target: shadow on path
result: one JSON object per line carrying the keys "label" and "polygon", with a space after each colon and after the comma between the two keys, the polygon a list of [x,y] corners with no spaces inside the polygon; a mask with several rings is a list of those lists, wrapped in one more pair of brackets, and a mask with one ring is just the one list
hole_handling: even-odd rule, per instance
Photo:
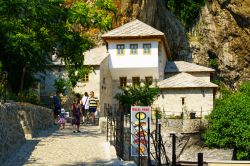
{"label": "shadow on path", "polygon": [[17,149],[13,151],[3,163],[0,164],[2,166],[22,166],[27,162],[30,157],[31,154],[37,145],[41,140],[42,138],[47,137],[51,135],[59,129],[59,127],[57,126],[53,126],[45,130],[40,130],[36,136],[34,138],[26,140],[24,144],[23,144]]}

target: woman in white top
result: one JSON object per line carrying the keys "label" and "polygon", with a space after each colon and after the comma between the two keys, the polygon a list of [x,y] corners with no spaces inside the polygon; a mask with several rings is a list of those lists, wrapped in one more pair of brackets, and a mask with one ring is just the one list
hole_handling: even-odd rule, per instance
{"label": "woman in white top", "polygon": [[82,117],[83,123],[84,124],[85,123],[86,125],[85,121],[85,117],[87,117],[87,122],[88,120],[88,116],[87,115],[89,107],[89,97],[87,92],[85,92],[84,95],[81,100],[81,104],[82,108],[81,106],[81,111],[83,118]]}

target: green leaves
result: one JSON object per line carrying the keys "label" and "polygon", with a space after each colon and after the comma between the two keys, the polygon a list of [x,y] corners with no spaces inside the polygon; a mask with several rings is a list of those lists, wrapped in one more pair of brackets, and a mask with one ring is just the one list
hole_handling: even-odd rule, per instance
{"label": "green leaves", "polygon": [[117,100],[128,108],[131,108],[129,107],[135,105],[140,106],[151,106],[154,101],[158,95],[160,91],[161,90],[157,87],[150,87],[150,86],[146,84],[147,85],[131,86],[121,87],[121,92],[116,94],[115,97]]}
{"label": "green leaves", "polygon": [[199,16],[200,11],[202,6],[204,6],[206,0],[168,0],[167,3],[168,8],[175,14],[186,28],[189,28],[195,21]]}
{"label": "green leaves", "polygon": [[[204,136],[206,144],[211,147],[230,148],[234,148],[236,151],[237,159],[250,159],[250,96],[243,92],[235,92],[216,102],[216,105],[209,117],[210,126]],[[244,83],[239,89],[244,89],[243,87],[247,86],[249,83]]]}
{"label": "green leaves", "polygon": [[[92,3],[76,2],[69,8],[64,8],[64,0],[10,0],[8,1],[0,1],[0,37],[0,44],[1,48],[0,53],[1,54],[0,59],[2,62],[4,70],[7,70],[9,74],[9,81],[11,89],[16,93],[20,92],[21,87],[19,87],[20,82],[24,82],[24,89],[29,88],[34,80],[34,74],[38,72],[43,72],[48,69],[47,65],[51,63],[51,56],[56,50],[57,56],[65,60],[67,65],[73,65],[75,70],[82,70],[84,57],[82,53],[94,46],[94,44],[86,33],[89,28],[99,28],[102,30],[110,29],[112,21],[111,16],[115,13],[116,8],[111,0],[97,0]],[[74,74],[69,74],[74,82],[78,81]]]}

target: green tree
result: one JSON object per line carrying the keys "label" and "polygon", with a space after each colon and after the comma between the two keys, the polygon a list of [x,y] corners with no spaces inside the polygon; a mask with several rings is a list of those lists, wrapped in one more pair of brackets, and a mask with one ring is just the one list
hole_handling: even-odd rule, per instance
{"label": "green tree", "polygon": [[51,55],[56,51],[57,55],[65,60],[67,65],[74,65],[76,70],[82,67],[84,58],[82,54],[85,51],[89,49],[94,45],[89,38],[89,36],[85,33],[89,28],[94,27],[106,30],[111,27],[111,16],[117,10],[110,0],[96,0],[92,3],[77,2],[68,8],[64,7],[64,0],[12,0],[10,1],[0,1],[0,37],[0,60],[2,61],[4,70],[8,71],[9,75],[8,80],[12,91],[16,93],[29,88],[35,80],[34,73],[43,72],[48,69],[48,66],[51,62]]}
{"label": "green tree", "polygon": [[230,148],[234,149],[236,154],[236,158],[240,160],[245,159],[249,160],[250,158],[250,99],[250,93],[249,95],[250,89],[249,82],[242,84],[239,92],[235,92],[227,96],[222,99],[216,101],[215,107],[209,117],[209,121],[210,125],[204,136],[205,140],[205,144],[209,146],[209,147]]}
{"label": "green tree", "polygon": [[151,106],[154,101],[157,97],[160,91],[161,90],[157,87],[152,87],[147,84],[145,84],[145,85],[121,87],[121,92],[117,93],[115,96],[116,99],[128,109],[129,112],[130,106],[136,106],[134,105],[141,106]]}

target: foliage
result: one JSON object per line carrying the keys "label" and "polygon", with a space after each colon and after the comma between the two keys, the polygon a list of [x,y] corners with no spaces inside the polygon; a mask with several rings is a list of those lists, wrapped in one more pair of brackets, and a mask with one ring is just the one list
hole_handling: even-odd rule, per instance
{"label": "foliage", "polygon": [[245,82],[240,86],[239,91],[243,93],[245,93],[250,96],[250,81],[247,81]]}
{"label": "foliage", "polygon": [[76,67],[71,65],[67,65],[66,68],[68,72],[69,81],[72,87],[75,87],[78,81],[82,79],[85,73],[86,74],[92,72],[94,71],[92,70],[94,70],[92,66],[84,66],[83,68],[83,66],[76,68]]}
{"label": "foliage", "polygon": [[233,148],[236,153],[236,158],[240,160],[245,159],[250,160],[250,123],[249,125],[250,119],[250,97],[249,93],[244,93],[249,91],[249,83],[247,82],[242,85],[239,92],[235,92],[229,94],[223,98],[216,101],[216,104],[214,109],[208,118],[210,125],[207,131],[204,136],[206,145],[210,147],[229,148]]}
{"label": "foliage", "polygon": [[204,6],[206,0],[167,0],[167,6],[178,18],[186,28],[188,28],[192,26],[195,22],[195,21],[198,17],[202,6]]}
{"label": "foliage", "polygon": [[160,119],[162,118],[162,113],[159,107],[158,107],[154,109],[154,112],[155,118]]}
{"label": "foliage", "polygon": [[57,78],[54,82],[54,87],[56,88],[56,92],[63,93],[64,94],[68,86],[68,82],[66,81],[67,80],[61,77]]}
{"label": "foliage", "polygon": [[210,59],[209,62],[209,66],[213,68],[214,69],[218,69],[218,64],[217,59]]}
{"label": "foliage", "polygon": [[82,54],[85,51],[89,49],[94,45],[86,34],[85,31],[92,27],[106,30],[111,27],[111,15],[116,12],[116,8],[113,4],[111,0],[95,0],[94,3],[77,2],[68,8],[64,7],[64,0],[45,0],[41,1],[33,0],[13,0],[9,1],[0,1],[0,37],[1,35],[0,42],[0,60],[3,65],[3,69],[9,72],[8,82],[10,89],[16,94],[24,89],[29,89],[35,80],[34,74],[38,72],[44,72],[48,69],[47,65],[51,63],[51,55],[55,53],[64,60],[67,65],[74,65],[76,69],[77,69],[82,67],[84,58]]}
{"label": "foliage", "polygon": [[130,106],[151,106],[154,101],[157,97],[160,91],[161,90],[157,87],[152,87],[147,84],[144,85],[132,86],[121,87],[121,92],[116,94],[115,96],[115,100],[116,99],[127,108],[130,108]]}
{"label": "foliage", "polygon": [[40,104],[39,96],[37,92],[33,90],[29,89],[30,90],[23,90],[23,91],[18,93],[18,95],[17,95],[13,93],[9,93],[8,95],[8,99],[13,100],[19,102],[26,102],[38,105]]}

